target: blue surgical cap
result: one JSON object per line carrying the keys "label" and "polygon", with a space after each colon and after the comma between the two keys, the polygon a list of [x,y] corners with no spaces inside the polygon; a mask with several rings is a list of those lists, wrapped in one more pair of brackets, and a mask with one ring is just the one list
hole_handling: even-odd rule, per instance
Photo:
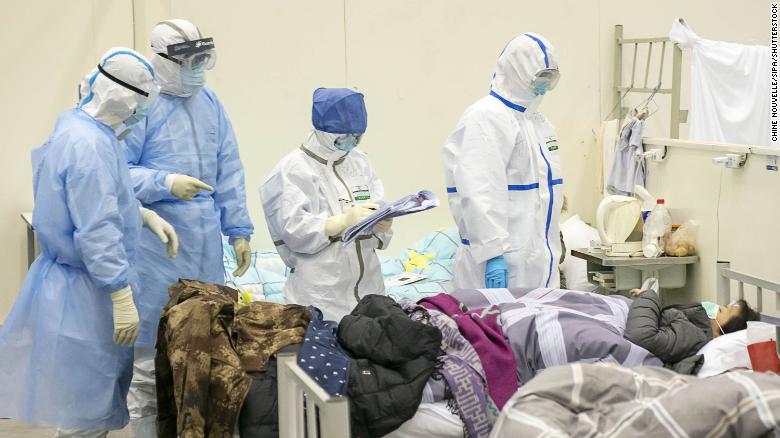
{"label": "blue surgical cap", "polygon": [[365,106],[363,94],[344,88],[318,88],[313,94],[312,117],[312,122],[315,129],[326,132],[340,134],[357,133],[361,134],[365,132],[367,127],[367,112]]}

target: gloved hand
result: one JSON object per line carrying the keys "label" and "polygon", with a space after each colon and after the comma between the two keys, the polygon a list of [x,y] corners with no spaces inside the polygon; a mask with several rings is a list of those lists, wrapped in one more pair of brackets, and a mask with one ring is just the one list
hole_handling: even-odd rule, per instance
{"label": "gloved hand", "polygon": [[177,254],[179,245],[177,235],[173,227],[168,222],[163,219],[154,211],[141,207],[140,209],[143,220],[143,224],[159,238],[161,242],[167,245],[167,251],[169,258],[175,258]]}
{"label": "gloved hand", "polygon": [[509,273],[508,268],[503,255],[492,258],[487,261],[485,269],[485,288],[506,288],[508,284]]}
{"label": "gloved hand", "polygon": [[113,339],[116,344],[127,347],[132,347],[135,342],[138,335],[139,325],[139,318],[137,310],[134,304],[131,287],[128,286],[110,294],[113,305],[113,310],[114,332]]}
{"label": "gloved hand", "polygon": [[368,203],[361,204],[358,204],[352,207],[345,213],[327,218],[325,224],[325,232],[328,237],[336,236],[337,235],[347,228],[359,222],[374,213],[380,207],[378,204]]}
{"label": "gloved hand", "polygon": [[252,256],[250,243],[246,238],[242,238],[235,238],[232,245],[235,253],[238,267],[233,273],[234,276],[239,277],[243,276],[248,269],[251,263],[251,258]]}
{"label": "gloved hand", "polygon": [[393,221],[392,219],[389,219],[378,222],[373,228],[374,231],[380,233],[384,233],[390,230],[392,226]]}
{"label": "gloved hand", "polygon": [[172,174],[166,177],[166,185],[169,185],[170,192],[177,198],[188,201],[192,200],[200,190],[213,191],[213,187],[191,176],[176,174]]}

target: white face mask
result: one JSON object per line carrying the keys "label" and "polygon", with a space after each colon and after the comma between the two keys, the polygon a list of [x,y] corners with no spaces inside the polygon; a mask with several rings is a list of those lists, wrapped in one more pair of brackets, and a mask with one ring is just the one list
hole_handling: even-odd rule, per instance
{"label": "white face mask", "polygon": [[189,92],[194,94],[204,86],[206,81],[204,69],[197,69],[193,70],[185,67],[180,67],[180,77],[183,88]]}
{"label": "white face mask", "polygon": [[348,152],[353,150],[359,144],[361,136],[360,134],[348,134],[341,136],[335,140],[335,147],[343,151]]}

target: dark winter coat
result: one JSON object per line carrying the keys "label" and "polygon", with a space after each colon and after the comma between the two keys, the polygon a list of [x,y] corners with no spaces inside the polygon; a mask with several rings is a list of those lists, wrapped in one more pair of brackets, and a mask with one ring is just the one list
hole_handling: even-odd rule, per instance
{"label": "dark winter coat", "polygon": [[659,297],[654,291],[650,290],[644,292],[634,300],[629,310],[625,333],[625,337],[635,344],[646,349],[661,359],[667,367],[684,374],[695,374],[703,362],[703,357],[695,355],[707,342],[713,338],[709,319],[703,307],[699,304],[671,306],[662,309]]}
{"label": "dark winter coat", "polygon": [[441,332],[436,328],[410,319],[400,306],[388,297],[379,295],[368,295],[361,300],[351,314],[344,317],[339,324],[338,339],[345,351],[353,358],[348,388],[353,435],[362,438],[378,437],[386,435],[414,416],[421,401],[424,387],[435,369],[442,340]]}

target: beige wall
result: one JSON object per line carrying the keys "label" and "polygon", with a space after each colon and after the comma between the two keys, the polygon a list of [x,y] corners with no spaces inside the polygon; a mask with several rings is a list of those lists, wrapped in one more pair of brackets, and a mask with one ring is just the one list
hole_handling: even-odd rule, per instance
{"label": "beige wall", "polygon": [[[611,108],[613,24],[624,24],[626,36],[663,36],[669,31],[673,17],[681,14],[701,36],[740,42],[766,43],[763,2],[699,1],[686,2],[663,0],[651,4],[601,0],[543,2],[443,0],[374,2],[351,0],[229,1],[184,0],[80,1],[81,8],[51,0],[38,2],[45,11],[31,10],[27,3],[9,1],[1,31],[14,61],[5,69],[3,118],[7,171],[0,173],[0,184],[19,189],[4,191],[0,224],[5,248],[0,261],[0,315],[5,314],[20,285],[24,270],[24,231],[17,213],[31,207],[29,151],[46,138],[57,112],[72,104],[76,81],[110,45],[136,43],[138,49],[148,54],[148,33],[154,23],[169,16],[191,19],[206,33],[214,36],[220,58],[208,80],[227,108],[237,134],[246,170],[249,204],[257,230],[253,245],[257,249],[271,247],[256,190],[277,161],[301,142],[310,128],[310,98],[317,86],[350,86],[365,92],[369,111],[369,131],[361,145],[369,154],[391,198],[425,187],[445,195],[439,150],[465,107],[486,94],[497,54],[510,38],[523,31],[537,31],[553,41],[559,55],[563,80],[541,107],[558,129],[570,209],[591,221],[599,198],[596,189],[599,162],[594,133]],[[702,221],[703,265],[695,271],[691,291],[679,297],[713,296],[714,259],[729,258],[739,268],[778,281],[778,255],[758,250],[773,218],[779,217],[780,202],[772,203],[771,196],[777,196],[778,176],[762,171],[760,160],[752,160],[744,170],[723,172],[709,162],[709,154],[674,150],[667,162],[651,168],[650,188],[669,198],[680,219],[694,217]],[[453,224],[446,205],[433,211],[396,222],[397,239],[389,251],[393,255],[431,229]],[[651,132],[669,129],[662,111],[651,122]],[[720,198],[720,237],[711,218]],[[751,219],[750,233],[743,232],[746,219]]]}

